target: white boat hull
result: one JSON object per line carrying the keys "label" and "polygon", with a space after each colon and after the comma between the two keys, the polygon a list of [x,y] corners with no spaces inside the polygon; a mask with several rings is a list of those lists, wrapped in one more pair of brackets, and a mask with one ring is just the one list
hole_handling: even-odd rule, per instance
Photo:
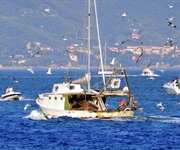
{"label": "white boat hull", "polygon": [[98,71],[98,74],[103,75],[101,74],[110,75],[112,74],[112,71],[107,71],[101,72],[103,71]]}
{"label": "white boat hull", "polygon": [[19,100],[19,98],[21,94],[20,92],[11,92],[13,93],[3,94],[1,97],[1,99],[6,100]]}
{"label": "white boat hull", "polygon": [[146,74],[142,73],[141,76],[151,76],[149,77],[154,76],[160,76],[156,74]]}
{"label": "white boat hull", "polygon": [[147,67],[146,66],[143,70],[143,71],[141,75],[142,76],[160,76],[158,74],[154,74],[154,71],[151,70]]}
{"label": "white boat hull", "polygon": [[164,85],[163,86],[168,94],[174,94],[179,95],[180,93],[180,88],[177,87],[179,86],[176,86],[171,83],[167,83]]}
{"label": "white boat hull", "polygon": [[141,76],[154,77],[160,76],[158,74],[150,73],[145,73],[147,74],[143,73],[142,72]]}
{"label": "white boat hull", "polygon": [[96,118],[96,114],[93,112],[85,110],[63,110],[53,109],[41,106],[40,107],[40,108],[44,115],[48,118],[56,118],[65,116],[75,118]]}
{"label": "white boat hull", "polygon": [[106,111],[95,111],[79,110],[63,110],[53,109],[41,106],[40,107],[40,108],[44,115],[48,118],[57,118],[65,116],[75,118],[109,118],[126,117],[130,117],[134,116],[134,111],[130,110],[124,111],[125,110],[117,111],[119,110],[115,111],[116,110],[110,111],[112,110]]}
{"label": "white boat hull", "polygon": [[[47,93],[45,94],[40,94],[38,98],[37,97],[36,102],[39,106],[43,114],[48,118],[56,118],[65,116],[75,118],[106,118],[125,117],[132,117],[134,114],[135,110],[128,109],[126,110],[108,110],[104,109],[102,110],[98,110],[99,105],[97,105],[92,101],[85,100],[84,104],[82,101],[81,106],[83,107],[75,108],[73,107],[72,102],[70,105],[69,101],[71,101],[67,96],[59,94]],[[88,97],[91,95],[86,95],[88,99]],[[90,108],[92,105],[94,109]],[[83,95],[85,94],[80,93]],[[73,96],[68,96],[71,97]]]}

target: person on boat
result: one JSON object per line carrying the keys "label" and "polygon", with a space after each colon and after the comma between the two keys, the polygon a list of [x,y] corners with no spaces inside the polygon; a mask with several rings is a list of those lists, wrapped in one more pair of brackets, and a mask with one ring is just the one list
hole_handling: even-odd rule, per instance
{"label": "person on boat", "polygon": [[9,88],[9,92],[13,92],[13,87],[11,85]]}
{"label": "person on boat", "polygon": [[121,99],[123,100],[120,100],[118,110],[124,110],[127,106],[125,99]]}
{"label": "person on boat", "polygon": [[5,93],[8,94],[9,92],[9,86],[8,88],[7,86],[6,91]]}

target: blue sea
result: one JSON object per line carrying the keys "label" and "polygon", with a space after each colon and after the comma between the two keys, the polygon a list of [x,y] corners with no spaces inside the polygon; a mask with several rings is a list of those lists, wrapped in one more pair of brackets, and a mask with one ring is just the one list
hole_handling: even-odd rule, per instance
{"label": "blue sea", "polygon": [[[35,74],[32,74],[25,69],[19,70],[0,70],[0,93],[3,94],[7,86],[13,86],[15,91],[20,91],[22,94],[19,101],[0,101],[0,150],[53,150],[93,150],[97,149],[104,150],[115,150],[119,149],[126,150],[147,150],[151,149],[156,150],[167,150],[171,149],[176,150],[180,149],[180,95],[168,95],[163,88],[163,84],[171,80],[175,77],[180,76],[180,69],[165,69],[164,73],[157,69],[153,71],[161,76],[153,78],[156,80],[152,80],[147,77],[140,76],[142,70],[128,69],[127,70],[128,77],[132,93],[135,94],[135,100],[138,100],[138,108],[133,117],[108,119],[81,119],[64,117],[55,119],[46,119],[43,115],[35,101],[38,96],[38,94],[51,91],[54,83],[59,83],[63,81],[66,72],[69,71],[72,79],[84,73],[82,70],[68,70],[52,69],[52,75],[46,75],[46,69],[35,69]],[[97,74],[97,70],[93,69],[92,72],[92,81],[96,89],[101,87],[102,84],[97,86],[95,82],[100,82],[101,78]],[[119,98],[107,98],[107,107],[118,106]],[[162,101],[164,104],[165,109],[163,113],[156,105]],[[26,110],[23,109],[26,104],[32,105]],[[20,82],[16,83],[13,80],[13,76]],[[143,113],[140,113],[139,108],[144,108]]]}

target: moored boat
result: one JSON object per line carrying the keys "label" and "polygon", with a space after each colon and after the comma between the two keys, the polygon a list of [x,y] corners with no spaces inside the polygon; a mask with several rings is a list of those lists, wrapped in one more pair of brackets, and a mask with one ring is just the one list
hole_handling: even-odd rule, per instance
{"label": "moored boat", "polygon": [[48,68],[48,72],[47,70],[46,74],[50,74],[51,75],[52,74],[51,69],[52,68]]}

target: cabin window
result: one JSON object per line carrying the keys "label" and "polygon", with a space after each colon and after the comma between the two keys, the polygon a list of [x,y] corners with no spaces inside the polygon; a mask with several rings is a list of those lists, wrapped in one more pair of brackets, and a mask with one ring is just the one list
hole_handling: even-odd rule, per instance
{"label": "cabin window", "polygon": [[49,97],[49,100],[51,100],[51,97]]}
{"label": "cabin window", "polygon": [[55,86],[55,91],[58,91],[58,86]]}
{"label": "cabin window", "polygon": [[57,97],[55,97],[55,100],[57,100]]}
{"label": "cabin window", "polygon": [[73,86],[69,86],[69,89],[72,90],[76,87]]}

